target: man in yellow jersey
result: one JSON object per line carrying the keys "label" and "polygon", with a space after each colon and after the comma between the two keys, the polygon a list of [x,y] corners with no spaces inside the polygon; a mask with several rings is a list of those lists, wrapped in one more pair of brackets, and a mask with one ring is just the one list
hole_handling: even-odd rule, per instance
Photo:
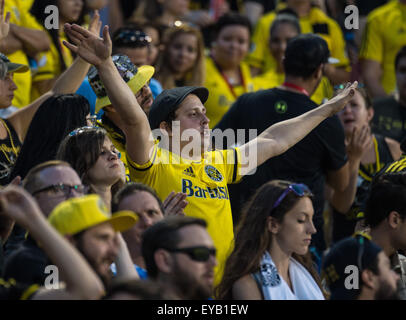
{"label": "man in yellow jersey", "polygon": [[[216,270],[216,284],[220,280],[225,261],[233,241],[233,228],[231,210],[227,184],[237,182],[241,179],[242,175],[252,171],[267,160],[284,152],[299,141],[325,119],[341,110],[354,93],[355,83],[327,103],[298,117],[277,124],[264,131],[261,135],[242,146],[227,150],[209,151],[210,133],[203,103],[208,99],[208,90],[203,87],[181,87],[163,91],[156,99],[151,107],[148,119],[135,97],[118,72],[111,58],[111,40],[108,33],[108,26],[103,31],[103,39],[91,35],[88,31],[77,25],[67,25],[66,29],[76,45],[66,44],[70,49],[96,67],[110,99],[122,120],[122,129],[126,137],[126,151],[132,179],[148,185],[155,189],[160,197],[165,198],[171,191],[186,192],[188,204],[184,211],[186,215],[202,218],[208,223],[208,231],[216,246],[219,265]],[[154,141],[152,129],[163,138],[159,144]]]}
{"label": "man in yellow jersey", "polygon": [[279,5],[276,11],[273,11],[263,16],[258,22],[252,39],[254,46],[252,53],[248,57],[248,63],[256,69],[256,73],[261,72],[265,72],[272,68],[276,68],[276,63],[268,49],[270,30],[272,23],[279,11],[287,8],[297,14],[299,20],[302,33],[314,33],[320,35],[327,43],[331,53],[331,57],[337,59],[338,63],[334,65],[328,65],[325,71],[325,74],[332,84],[339,84],[350,80],[349,61],[345,51],[345,43],[343,35],[338,23],[326,15],[323,11],[316,7],[312,7],[311,0],[287,0],[285,4]]}
{"label": "man in yellow jersey", "polygon": [[362,73],[366,86],[373,98],[389,95],[394,92],[396,88],[395,69],[394,63],[396,55],[401,48],[406,45],[406,0],[394,0],[376,9],[369,14],[367,18],[367,23],[364,31],[362,44],[360,52],[360,57],[362,64]]}

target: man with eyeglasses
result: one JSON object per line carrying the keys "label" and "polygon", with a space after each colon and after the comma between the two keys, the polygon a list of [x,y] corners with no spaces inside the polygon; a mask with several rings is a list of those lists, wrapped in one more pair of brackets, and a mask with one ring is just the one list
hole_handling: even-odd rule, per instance
{"label": "man with eyeglasses", "polygon": [[[31,169],[24,180],[23,186],[35,199],[44,215],[47,217],[57,205],[66,200],[75,197],[80,197],[84,195],[86,190],[75,170],[66,162],[54,160],[42,163]],[[5,279],[13,278],[19,282],[26,283],[36,283],[43,284],[47,275],[44,272],[45,267],[49,264],[48,258],[32,237],[28,235],[27,239],[17,239],[13,245],[16,250],[10,250],[11,254],[6,258],[3,275]]]}
{"label": "man with eyeglasses", "polygon": [[143,235],[142,246],[142,253],[145,260],[148,276],[167,288],[172,293],[181,299],[207,299],[211,297],[213,292],[214,268],[217,264],[216,256],[216,250],[212,240],[206,229],[207,225],[204,220],[197,218],[176,216],[166,218],[147,229]]}

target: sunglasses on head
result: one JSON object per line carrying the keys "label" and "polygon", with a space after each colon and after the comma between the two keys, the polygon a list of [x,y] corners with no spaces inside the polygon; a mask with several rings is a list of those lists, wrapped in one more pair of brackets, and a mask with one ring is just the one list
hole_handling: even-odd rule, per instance
{"label": "sunglasses on head", "polygon": [[[69,136],[75,136],[85,132],[97,130],[104,130],[96,126],[83,126],[85,127],[78,128],[74,130],[69,133]],[[88,117],[89,119],[91,118],[89,117]]]}
{"label": "sunglasses on head", "polygon": [[177,248],[173,248],[171,249],[165,248],[167,251],[175,253],[182,253],[188,255],[192,260],[200,262],[205,262],[209,260],[210,256],[214,256],[215,258],[216,253],[216,249],[214,248],[210,248],[202,246],[198,246],[200,247]]}
{"label": "sunglasses on head", "polygon": [[124,45],[141,46],[145,46],[151,43],[152,39],[147,35],[144,32],[137,30],[136,31],[127,29],[128,30],[123,30],[116,35],[113,40],[116,46]]}
{"label": "sunglasses on head", "polygon": [[304,184],[291,184],[286,188],[274,204],[271,210],[271,212],[280,205],[280,204],[283,200],[288,194],[290,192],[294,192],[297,196],[301,197],[305,196],[309,196],[312,194],[309,188]]}

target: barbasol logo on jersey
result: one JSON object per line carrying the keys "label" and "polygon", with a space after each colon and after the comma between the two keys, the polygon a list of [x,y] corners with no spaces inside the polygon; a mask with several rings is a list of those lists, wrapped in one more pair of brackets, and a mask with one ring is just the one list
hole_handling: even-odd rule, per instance
{"label": "barbasol logo on jersey", "polygon": [[229,199],[228,191],[226,186],[222,187],[210,188],[211,187],[202,188],[193,184],[190,180],[186,179],[182,179],[182,192],[186,194],[188,197],[205,198],[216,199],[214,198],[221,199]]}
{"label": "barbasol logo on jersey", "polygon": [[210,165],[206,165],[204,169],[208,177],[217,182],[221,182],[223,179],[223,177],[221,173],[214,167]]}

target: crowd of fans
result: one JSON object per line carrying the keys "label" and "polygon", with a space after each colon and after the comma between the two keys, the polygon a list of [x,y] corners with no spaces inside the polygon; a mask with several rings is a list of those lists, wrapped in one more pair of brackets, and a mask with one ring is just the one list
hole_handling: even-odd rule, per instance
{"label": "crowd of fans", "polygon": [[[406,300],[406,1],[307,0],[0,0],[0,299],[122,299],[359,300]],[[344,7],[351,4],[358,7],[357,29],[348,28]]]}

